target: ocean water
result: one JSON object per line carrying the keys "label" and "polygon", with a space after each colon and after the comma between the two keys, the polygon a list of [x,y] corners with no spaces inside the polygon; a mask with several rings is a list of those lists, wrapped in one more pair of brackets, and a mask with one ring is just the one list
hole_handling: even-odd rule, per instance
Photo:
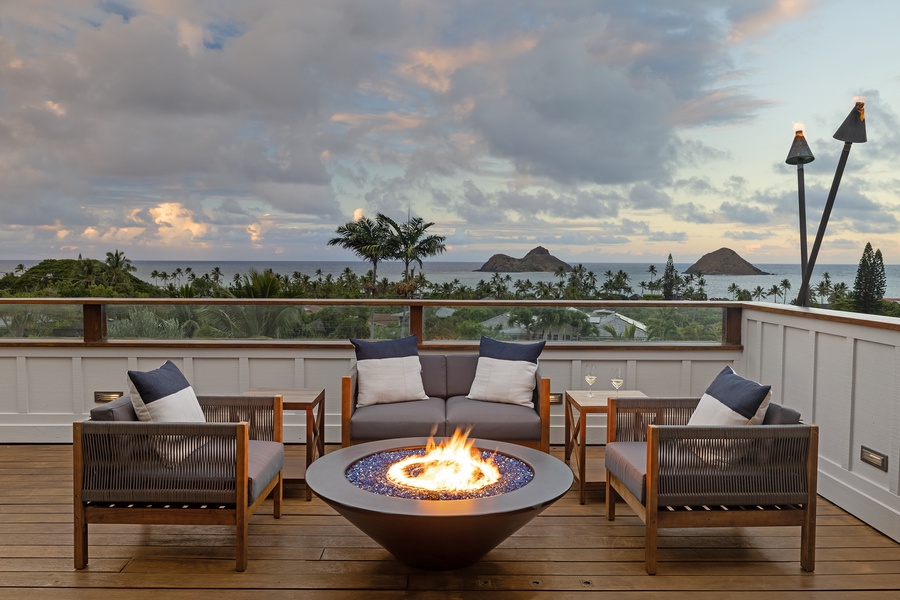
{"label": "ocean water", "polygon": [[[133,265],[137,268],[135,275],[149,282],[161,283],[150,276],[153,271],[172,273],[177,267],[183,269],[190,267],[197,276],[209,273],[217,266],[221,270],[223,281],[230,282],[236,274],[245,274],[252,268],[259,270],[270,268],[277,273],[289,275],[298,272],[315,277],[320,270],[323,276],[330,274],[336,277],[348,268],[359,275],[365,275],[371,268],[369,264],[361,261],[269,261],[265,262],[247,261],[152,261],[134,260]],[[708,298],[732,299],[728,289],[734,283],[741,288],[751,290],[760,285],[765,291],[787,279],[791,282],[791,289],[788,293],[788,301],[795,297],[802,285],[799,265],[783,264],[755,264],[769,275],[740,276],[726,275],[704,275]],[[456,280],[472,288],[482,280],[489,281],[494,274],[475,271],[484,263],[474,262],[425,261],[423,272],[429,281],[439,284]],[[624,270],[630,277],[630,283],[636,293],[640,293],[640,281],[649,282],[650,276],[647,270],[651,263],[582,263],[597,276],[598,285],[604,281],[606,272]],[[828,272],[832,284],[843,282],[852,290],[858,264],[827,264],[816,266],[811,282],[812,288],[822,280],[822,274]],[[886,265],[887,287],[885,298],[900,298],[900,265]],[[533,272],[529,273],[509,273],[511,280],[509,288],[516,279],[527,279],[535,283],[543,281],[554,282],[559,280],[551,273]],[[378,277],[396,281],[402,277],[402,264],[393,262],[379,264]],[[28,268],[39,261],[0,261],[0,274],[11,272],[20,264]],[[674,263],[680,274],[690,267],[691,263]],[[665,263],[655,263],[658,280],[664,269]],[[778,303],[785,300],[779,296]]]}

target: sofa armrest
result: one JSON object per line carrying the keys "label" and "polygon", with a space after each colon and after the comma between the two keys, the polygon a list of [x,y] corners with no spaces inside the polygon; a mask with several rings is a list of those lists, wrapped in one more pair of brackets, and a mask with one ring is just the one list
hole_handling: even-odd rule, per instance
{"label": "sofa armrest", "polygon": [[232,423],[245,422],[249,424],[249,439],[268,441],[283,442],[283,397],[279,395],[267,395],[262,394],[251,396],[197,395],[207,423]]}
{"label": "sofa armrest", "polygon": [[76,502],[155,502],[247,504],[248,485],[249,425],[245,423],[169,423],[82,421],[73,424],[73,447]]}
{"label": "sofa armrest", "polygon": [[342,377],[341,386],[341,425],[342,447],[351,446],[350,427],[350,420],[355,409],[356,404],[358,377],[358,372],[355,363],[351,369],[350,374]]}
{"label": "sofa armrest", "polygon": [[549,454],[550,448],[550,378],[544,376],[538,366],[535,376],[535,388],[533,396],[533,401],[535,409],[539,416],[541,421],[541,433],[540,450]]}

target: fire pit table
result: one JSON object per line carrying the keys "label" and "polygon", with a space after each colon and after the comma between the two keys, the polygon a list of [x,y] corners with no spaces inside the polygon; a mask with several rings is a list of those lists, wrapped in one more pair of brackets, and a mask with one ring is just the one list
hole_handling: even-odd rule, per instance
{"label": "fire pit table", "polygon": [[469,494],[457,499],[447,499],[445,492],[426,492],[420,497],[401,497],[383,489],[380,483],[367,487],[359,481],[361,470],[365,480],[386,461],[391,461],[396,454],[424,453],[429,438],[402,438],[370,442],[340,449],[315,461],[307,472],[307,485],[330,506],[405,564],[422,569],[441,570],[460,568],[473,564],[566,493],[573,483],[573,473],[565,463],[543,452],[514,444],[488,440],[471,440],[475,450],[487,456],[496,453],[504,477],[511,476],[519,481],[513,485],[501,480],[488,497],[473,497]]}

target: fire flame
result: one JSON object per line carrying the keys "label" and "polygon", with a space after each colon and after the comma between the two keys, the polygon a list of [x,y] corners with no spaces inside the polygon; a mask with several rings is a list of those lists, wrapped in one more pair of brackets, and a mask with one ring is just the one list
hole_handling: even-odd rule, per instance
{"label": "fire flame", "polygon": [[392,465],[387,472],[387,477],[396,484],[431,491],[467,491],[476,490],[499,481],[501,475],[495,463],[490,459],[484,460],[479,451],[473,449],[474,441],[468,439],[468,431],[462,432],[458,429],[450,439],[436,445],[432,437],[428,440],[425,456],[411,456]]}

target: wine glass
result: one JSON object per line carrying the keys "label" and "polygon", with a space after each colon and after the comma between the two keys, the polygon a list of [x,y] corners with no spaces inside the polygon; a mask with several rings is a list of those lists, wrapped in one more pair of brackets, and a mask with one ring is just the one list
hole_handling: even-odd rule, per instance
{"label": "wine glass", "polygon": [[588,364],[585,369],[584,379],[589,386],[589,390],[587,396],[591,398],[595,396],[592,391],[592,387],[596,380],[596,367],[592,364]]}
{"label": "wine glass", "polygon": [[618,392],[619,388],[623,385],[624,381],[622,377],[622,372],[621,368],[615,368],[612,375],[611,382],[616,391],[616,397],[618,397]]}

